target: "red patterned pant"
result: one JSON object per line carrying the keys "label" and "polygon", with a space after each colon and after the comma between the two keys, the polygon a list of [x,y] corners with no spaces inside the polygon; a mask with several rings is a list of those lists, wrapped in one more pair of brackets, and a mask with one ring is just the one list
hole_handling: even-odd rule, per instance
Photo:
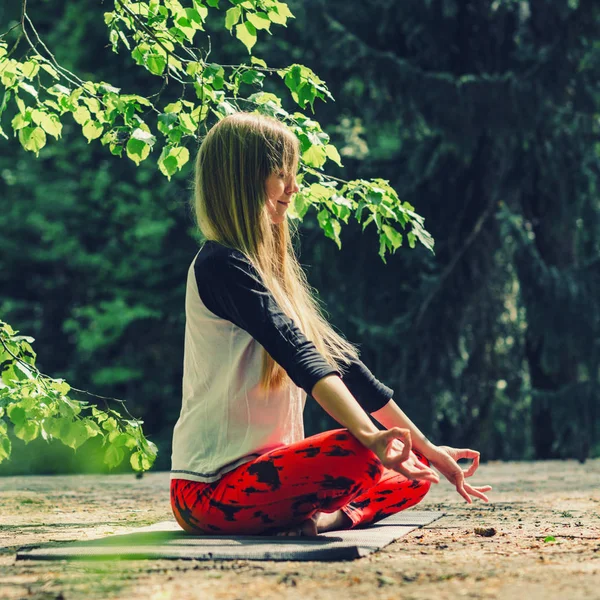
{"label": "red patterned pant", "polygon": [[[215,482],[205,483],[179,479],[171,480],[171,504],[176,519],[184,530],[198,534],[262,534],[297,525],[320,511],[330,513],[340,509],[348,516],[352,523],[351,527],[371,523],[417,504],[429,490],[430,482],[412,480],[384,467],[374,453],[365,447],[345,429],[323,432],[287,446],[280,447],[234,469]],[[420,461],[428,465],[428,460],[415,451]]]}

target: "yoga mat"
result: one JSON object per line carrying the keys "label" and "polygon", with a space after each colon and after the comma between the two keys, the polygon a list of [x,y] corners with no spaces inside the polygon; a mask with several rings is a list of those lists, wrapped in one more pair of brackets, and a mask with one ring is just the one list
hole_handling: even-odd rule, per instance
{"label": "yoga mat", "polygon": [[411,531],[428,524],[443,516],[443,512],[409,510],[395,514],[372,525],[351,530],[327,532],[313,537],[240,536],[196,536],[184,532],[175,521],[166,521],[142,528],[133,533],[108,536],[95,540],[48,544],[43,546],[23,548],[17,552],[17,560],[31,559],[40,560],[172,559],[207,560],[230,560],[235,559],[285,561],[316,561],[349,560],[365,556],[387,545]]}

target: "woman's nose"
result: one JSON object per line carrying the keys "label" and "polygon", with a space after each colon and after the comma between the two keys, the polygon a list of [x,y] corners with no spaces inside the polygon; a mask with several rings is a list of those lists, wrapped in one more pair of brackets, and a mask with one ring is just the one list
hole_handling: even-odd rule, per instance
{"label": "woman's nose", "polygon": [[289,189],[291,190],[291,193],[296,193],[299,191],[299,187],[295,178],[292,181],[290,187],[289,185]]}

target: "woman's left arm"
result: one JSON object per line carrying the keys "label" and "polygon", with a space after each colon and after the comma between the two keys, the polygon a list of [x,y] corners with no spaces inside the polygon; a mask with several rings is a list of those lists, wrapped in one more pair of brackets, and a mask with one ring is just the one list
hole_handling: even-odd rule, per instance
{"label": "woman's left arm", "polygon": [[[456,487],[457,491],[468,503],[472,503],[471,495],[487,502],[489,501],[485,493],[491,490],[491,486],[474,487],[465,482],[465,478],[469,477],[474,474],[479,465],[479,452],[468,449],[457,449],[445,446],[437,446],[432,444],[391,398],[386,405],[371,414],[379,422],[387,428],[398,427],[410,430],[412,446],[429,460],[432,466],[442,473],[447,480]],[[472,463],[464,472],[458,463],[458,459],[473,459]]]}
{"label": "woman's left arm", "polygon": [[411,434],[412,446],[427,458],[430,459],[436,455],[437,447],[428,440],[425,436],[400,408],[392,398],[388,403],[378,410],[371,414],[376,420],[388,429],[392,427],[399,427],[409,429]]}

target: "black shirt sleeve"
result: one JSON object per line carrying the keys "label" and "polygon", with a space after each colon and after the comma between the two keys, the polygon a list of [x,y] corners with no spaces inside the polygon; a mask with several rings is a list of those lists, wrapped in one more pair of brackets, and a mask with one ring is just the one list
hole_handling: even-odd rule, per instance
{"label": "black shirt sleeve", "polygon": [[294,383],[310,394],[316,382],[330,373],[340,376],[352,394],[366,412],[374,412],[385,405],[395,392],[376,379],[362,361],[350,358],[350,364],[344,367],[345,373],[336,370],[327,362],[314,345],[282,310],[271,293],[264,285],[259,274],[248,259],[242,253],[213,242],[207,242],[194,264],[196,282],[201,300],[212,313],[235,324],[252,335],[285,370]]}
{"label": "black shirt sleeve", "polygon": [[361,360],[352,359],[350,365],[344,367],[346,372],[341,376],[344,382],[352,394],[366,412],[371,413],[375,412],[387,404],[393,396],[394,391],[379,381]]}
{"label": "black shirt sleeve", "polygon": [[213,243],[207,248],[208,252],[199,254],[195,262],[194,269],[200,298],[207,308],[216,315],[232,322],[252,335],[285,370],[293,382],[310,394],[317,381],[330,374],[341,376],[340,372],[333,368],[318,351],[316,347],[281,309],[272,294],[263,284],[259,274],[247,258],[241,253]]}

